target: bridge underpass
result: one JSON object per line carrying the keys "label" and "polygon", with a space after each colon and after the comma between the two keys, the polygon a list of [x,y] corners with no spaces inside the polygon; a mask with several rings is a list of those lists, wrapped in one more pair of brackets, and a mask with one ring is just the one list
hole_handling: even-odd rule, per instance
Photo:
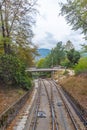
{"label": "bridge underpass", "polygon": [[53,78],[53,75],[55,71],[59,70],[59,68],[27,68],[26,71],[31,73],[33,78],[44,77],[45,76]]}

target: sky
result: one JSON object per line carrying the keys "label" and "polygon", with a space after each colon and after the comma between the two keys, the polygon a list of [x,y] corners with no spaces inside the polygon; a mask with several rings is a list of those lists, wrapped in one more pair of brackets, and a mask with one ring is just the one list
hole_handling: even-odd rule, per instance
{"label": "sky", "polygon": [[35,35],[33,39],[34,45],[35,43],[38,47],[39,48],[46,48],[50,49],[54,48],[59,41],[62,41],[64,44],[69,40],[74,44],[75,48],[79,50],[81,48],[80,44],[86,43],[85,42],[83,38],[84,36],[79,32],[81,31],[75,31],[71,30],[72,27],[68,25],[66,20],[65,20],[64,16],[60,16],[59,13],[60,13],[60,9],[59,2],[63,1],[64,2],[66,1],[64,0],[38,0],[38,5],[37,7],[39,12],[36,18],[36,24],[33,28],[34,33]]}

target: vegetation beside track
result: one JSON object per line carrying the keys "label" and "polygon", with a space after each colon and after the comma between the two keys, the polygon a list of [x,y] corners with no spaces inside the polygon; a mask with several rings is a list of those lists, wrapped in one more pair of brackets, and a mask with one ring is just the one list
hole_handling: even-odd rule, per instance
{"label": "vegetation beside track", "polygon": [[7,111],[7,107],[8,108],[14,103],[22,96],[27,92],[21,88],[5,88],[0,85],[0,114],[4,112],[6,109]]}
{"label": "vegetation beside track", "polygon": [[61,85],[61,87],[62,85],[64,89],[69,92],[69,93],[74,99],[78,101],[81,106],[86,109],[87,109],[87,78],[83,76],[79,75],[80,76],[74,76],[65,78],[59,81],[59,82]]}
{"label": "vegetation beside track", "polygon": [[34,65],[34,58],[36,54],[37,56],[37,47],[32,43],[33,33],[32,27],[36,20],[35,21],[35,17],[37,13],[36,5],[37,5],[35,0],[31,1],[27,1],[23,0],[21,3],[20,0],[18,1],[1,1],[0,4],[0,18],[1,16],[0,23],[1,26],[0,31],[0,112],[1,112],[13,103],[21,97],[26,91],[30,89],[30,86],[32,86],[32,82],[31,75],[26,73],[26,67],[30,67],[30,66]]}

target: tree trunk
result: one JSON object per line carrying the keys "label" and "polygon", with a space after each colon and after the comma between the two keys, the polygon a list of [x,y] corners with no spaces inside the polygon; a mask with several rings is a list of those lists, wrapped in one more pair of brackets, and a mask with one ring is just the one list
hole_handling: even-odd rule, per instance
{"label": "tree trunk", "polygon": [[0,9],[1,21],[2,33],[3,39],[4,51],[5,54],[9,54],[7,53],[11,52],[7,50],[9,49],[10,50],[10,46],[8,44],[7,46],[6,39],[5,29],[4,22],[2,13],[1,6],[0,4]]}

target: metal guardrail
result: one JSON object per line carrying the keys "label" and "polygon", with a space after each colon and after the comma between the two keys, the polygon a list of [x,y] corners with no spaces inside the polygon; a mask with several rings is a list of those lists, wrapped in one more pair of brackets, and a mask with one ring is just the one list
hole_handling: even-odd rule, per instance
{"label": "metal guardrail", "polygon": [[14,103],[6,110],[0,115],[0,130],[5,130],[7,127],[15,117],[18,113],[19,111],[23,106],[27,100],[31,91],[28,91],[27,93],[20,98],[19,99],[19,100]]}

